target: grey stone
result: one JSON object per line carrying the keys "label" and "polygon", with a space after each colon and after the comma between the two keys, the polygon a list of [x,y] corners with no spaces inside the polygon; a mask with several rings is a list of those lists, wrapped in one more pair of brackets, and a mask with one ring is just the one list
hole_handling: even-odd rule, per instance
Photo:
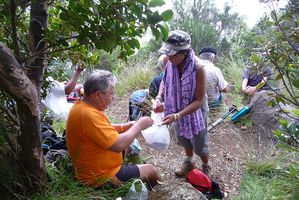
{"label": "grey stone", "polygon": [[178,182],[174,182],[161,184],[156,185],[151,191],[149,199],[152,200],[202,200],[207,200],[207,198],[199,191],[194,188],[190,183],[177,181]]}
{"label": "grey stone", "polygon": [[283,112],[281,111],[284,110],[290,110],[295,109],[288,105],[284,105],[280,103],[280,104],[273,107],[268,106],[267,103],[268,102],[273,99],[275,94],[271,91],[267,90],[262,90],[254,95],[254,96],[251,100],[249,105],[251,106],[251,112],[250,110],[251,117],[255,124],[259,126],[265,130],[269,132],[279,129],[279,125],[278,118],[282,118],[288,120],[288,121],[292,121],[292,119]]}

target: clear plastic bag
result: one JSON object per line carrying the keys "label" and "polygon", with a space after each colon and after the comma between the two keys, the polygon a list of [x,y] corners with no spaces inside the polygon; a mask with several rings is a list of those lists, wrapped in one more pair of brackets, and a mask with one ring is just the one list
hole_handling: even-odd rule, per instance
{"label": "clear plastic bag", "polygon": [[[141,179],[136,179],[132,184],[129,191],[123,199],[124,200],[147,200],[148,198],[148,190],[144,184]],[[140,187],[136,187],[136,183],[140,183],[141,185],[141,189]]]}
{"label": "clear plastic bag", "polygon": [[151,115],[152,120],[153,118],[154,123],[152,126],[142,131],[141,132],[145,140],[149,145],[151,148],[159,150],[166,149],[168,148],[170,141],[170,136],[168,128],[167,129],[166,125],[161,125],[163,116],[164,116],[164,113],[158,113],[152,112]]}
{"label": "clear plastic bag", "polygon": [[131,143],[129,147],[131,151],[130,150],[129,154],[136,154],[141,152],[142,148],[138,140],[135,138],[132,143]]}

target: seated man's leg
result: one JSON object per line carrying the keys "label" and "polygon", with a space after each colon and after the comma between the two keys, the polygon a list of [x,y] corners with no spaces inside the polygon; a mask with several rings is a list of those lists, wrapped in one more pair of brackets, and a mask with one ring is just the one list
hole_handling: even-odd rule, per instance
{"label": "seated man's leg", "polygon": [[220,96],[213,101],[215,102],[209,103],[209,107],[211,108],[218,107],[222,104],[223,100],[223,98],[221,94],[220,95]]}
{"label": "seated man's leg", "polygon": [[137,165],[134,164],[128,165],[123,164],[120,169],[116,175],[116,176],[120,181],[124,182],[128,181],[133,178],[139,178],[140,176],[140,171]]}
{"label": "seated man's leg", "polygon": [[153,165],[149,164],[145,164],[135,165],[136,164],[127,165],[123,164],[120,169],[118,173],[116,175],[117,179],[123,182],[129,181],[131,179],[137,178],[141,178],[141,180],[147,182],[150,186],[151,187],[155,186],[157,184],[157,180],[160,180],[160,175],[158,171]]}
{"label": "seated man's leg", "polygon": [[155,167],[151,164],[140,164],[142,165],[137,165],[140,171],[140,176],[141,180],[147,182],[150,186],[151,188],[155,186],[158,182],[156,181],[161,181],[160,173],[159,172],[156,167]]}

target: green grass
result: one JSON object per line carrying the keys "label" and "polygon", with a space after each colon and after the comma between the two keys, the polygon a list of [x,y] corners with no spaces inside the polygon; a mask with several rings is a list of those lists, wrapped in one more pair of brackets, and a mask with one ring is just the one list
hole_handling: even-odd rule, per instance
{"label": "green grass", "polygon": [[148,89],[151,81],[156,75],[155,69],[156,67],[154,63],[156,63],[156,58],[154,58],[154,57],[149,59],[149,61],[145,62],[144,61],[137,64],[131,64],[131,66],[129,62],[129,67],[124,67],[124,69],[118,76],[118,82],[116,86],[116,91],[117,95],[121,97],[125,94],[129,92],[130,93],[135,90],[140,89]]}
{"label": "green grass", "polygon": [[57,134],[62,135],[66,127],[66,122],[61,120],[54,120],[53,123],[52,127],[56,132]]}
{"label": "green grass", "polygon": [[221,58],[220,62],[215,64],[217,65],[216,66],[220,68],[225,78],[229,83],[230,89],[235,92],[240,93],[241,91],[242,76],[243,72],[244,64],[241,63],[237,61],[234,61],[229,58]]}
{"label": "green grass", "polygon": [[121,187],[117,188],[109,184],[100,189],[95,189],[85,186],[81,184],[76,180],[75,176],[72,172],[68,172],[62,169],[58,170],[50,165],[47,165],[47,171],[49,175],[50,180],[45,191],[41,194],[37,194],[34,198],[36,200],[62,200],[77,199],[81,200],[90,199],[113,200],[117,198],[117,197],[121,197],[125,196],[128,192],[131,186],[133,180],[128,182],[124,183]]}
{"label": "green grass", "polygon": [[251,120],[251,115],[250,113],[240,118],[237,123],[241,125],[241,126],[245,126],[249,128],[253,127],[254,123],[252,119]]}
{"label": "green grass", "polygon": [[241,89],[242,80],[243,70],[246,66],[242,63],[236,60],[232,60],[231,58],[220,58],[218,63],[214,64],[220,68],[223,74],[224,78],[228,81],[229,85],[229,92],[224,95],[228,98],[232,100],[233,105],[235,105],[239,108],[242,108],[244,105],[244,98]]}
{"label": "green grass", "polygon": [[298,153],[289,153],[285,155],[280,154],[270,159],[259,162],[255,161],[249,161],[247,164],[247,169],[246,173],[241,182],[240,187],[240,192],[238,196],[233,199],[240,200],[253,200],[284,199],[288,199],[292,200],[299,199],[299,166]]}

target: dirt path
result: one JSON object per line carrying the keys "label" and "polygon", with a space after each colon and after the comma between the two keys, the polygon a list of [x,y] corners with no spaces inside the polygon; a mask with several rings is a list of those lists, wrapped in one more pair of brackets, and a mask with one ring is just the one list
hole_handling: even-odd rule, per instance
{"label": "dirt path", "polygon": [[[233,124],[228,120],[219,124],[209,132],[210,140],[210,159],[212,168],[211,177],[216,180],[224,191],[226,196],[225,199],[229,199],[238,194],[240,181],[245,169],[245,164],[248,159],[260,159],[272,152],[273,144],[267,135],[257,128],[253,127],[242,127],[237,124]],[[151,163],[158,167],[165,183],[171,184],[174,181],[185,181],[185,178],[177,178],[174,174],[174,170],[181,165],[184,154],[183,148],[178,145],[174,135],[171,135],[171,141],[168,149],[161,151],[151,149],[145,142],[141,134],[137,137],[143,149],[141,155],[143,158],[150,158],[145,162]],[[116,122],[123,122],[127,120],[128,112],[128,96],[120,99],[116,99],[112,106],[108,109],[107,114]],[[201,166],[200,158],[196,156],[195,158],[197,166]]]}

